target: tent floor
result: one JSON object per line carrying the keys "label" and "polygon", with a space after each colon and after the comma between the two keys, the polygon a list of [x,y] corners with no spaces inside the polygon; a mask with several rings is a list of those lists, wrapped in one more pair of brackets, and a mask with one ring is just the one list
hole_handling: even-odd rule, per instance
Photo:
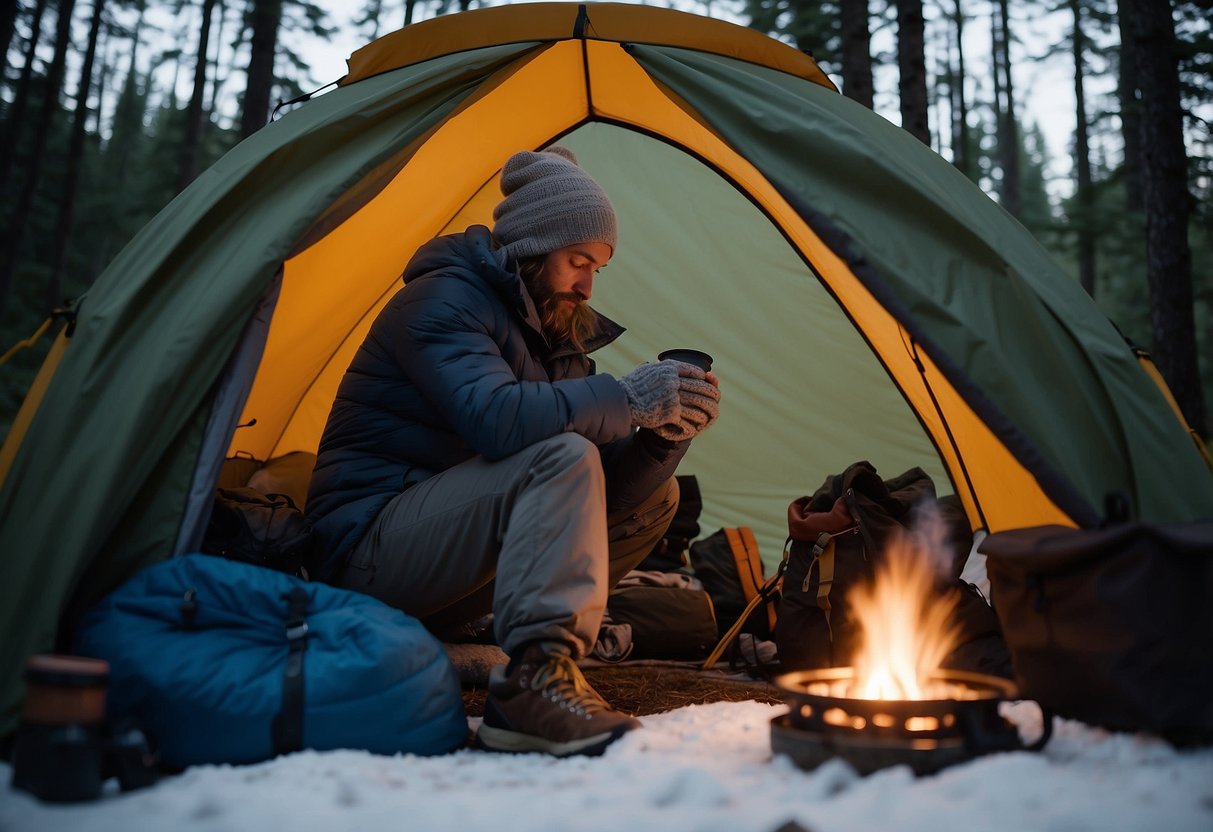
{"label": "tent floor", "polygon": [[[634,661],[612,664],[591,661],[581,664],[585,677],[602,696],[615,707],[638,716],[650,715],[690,705],[722,701],[758,701],[776,704],[784,701],[779,689],[769,682],[717,669],[702,671],[692,662]],[[448,645],[446,649],[460,674],[465,708],[469,717],[482,717],[489,667],[505,662],[505,654],[493,645]]]}

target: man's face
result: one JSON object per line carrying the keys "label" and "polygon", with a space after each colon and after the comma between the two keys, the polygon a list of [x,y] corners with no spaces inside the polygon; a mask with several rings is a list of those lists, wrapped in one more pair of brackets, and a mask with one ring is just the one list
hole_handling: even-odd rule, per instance
{"label": "man's face", "polygon": [[610,246],[600,242],[588,242],[567,246],[549,253],[544,261],[542,270],[533,286],[528,287],[536,303],[546,333],[555,341],[565,340],[574,329],[574,320],[590,315],[586,304],[592,295],[595,274],[610,260],[612,253]]}
{"label": "man's face", "polygon": [[571,245],[549,253],[545,260],[541,277],[541,282],[547,296],[562,298],[570,308],[591,298],[595,273],[608,262],[612,254],[610,246],[599,241]]}

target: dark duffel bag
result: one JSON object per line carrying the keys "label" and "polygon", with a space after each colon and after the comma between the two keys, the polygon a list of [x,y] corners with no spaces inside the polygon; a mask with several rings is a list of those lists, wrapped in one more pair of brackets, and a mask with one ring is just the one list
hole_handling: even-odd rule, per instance
{"label": "dark duffel bag", "polygon": [[631,585],[614,588],[608,596],[607,608],[614,623],[631,625],[633,649],[628,658],[647,659],[696,660],[708,655],[717,639],[717,624],[712,603],[707,593],[701,590],[676,587]]}
{"label": "dark duffel bag", "polygon": [[1123,523],[1096,530],[1043,526],[1000,532],[983,541],[979,550],[986,554],[993,604],[1001,621],[1021,693],[1064,716],[1116,730],[1146,730],[1179,743],[1213,741],[1213,537],[1213,520],[1194,523],[1163,525]]}

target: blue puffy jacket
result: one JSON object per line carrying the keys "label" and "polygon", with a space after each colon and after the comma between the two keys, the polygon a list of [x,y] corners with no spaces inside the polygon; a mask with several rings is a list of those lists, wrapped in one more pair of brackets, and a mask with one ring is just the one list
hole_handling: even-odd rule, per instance
{"label": "blue puffy jacket", "polygon": [[[406,268],[403,287],[379,314],[342,380],[321,440],[306,505],[324,554],[313,577],[330,579],[379,511],[396,495],[428,477],[478,455],[495,461],[562,432],[577,432],[600,447],[607,481],[608,512],[635,507],[673,472],[690,442],[670,442],[647,430],[633,431],[624,390],[610,374],[595,374],[592,360],[567,345],[549,345],[541,331],[534,305],[515,270],[500,266],[488,228],[475,225],[463,233],[437,238],[420,249]],[[594,333],[585,341],[585,353],[607,345],[625,330],[599,314]]]}

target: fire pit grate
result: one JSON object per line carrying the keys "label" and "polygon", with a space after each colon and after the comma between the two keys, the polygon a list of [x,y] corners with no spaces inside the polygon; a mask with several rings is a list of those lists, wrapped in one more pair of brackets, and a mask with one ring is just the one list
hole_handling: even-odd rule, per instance
{"label": "fire pit grate", "polygon": [[[847,696],[854,674],[852,667],[839,667],[782,674],[774,679],[789,705],[789,713],[773,719],[771,730],[772,751],[788,755],[801,768],[812,769],[831,758],[842,757],[863,775],[891,765],[908,764],[917,774],[928,774],[985,753],[1024,749],[1016,728],[998,713],[999,702],[1017,697],[1015,685],[1002,678],[960,671],[939,670],[930,681],[931,699],[913,700],[858,699]],[[1040,748],[1048,739],[1049,719],[1044,719],[1045,735],[1031,747]]]}

